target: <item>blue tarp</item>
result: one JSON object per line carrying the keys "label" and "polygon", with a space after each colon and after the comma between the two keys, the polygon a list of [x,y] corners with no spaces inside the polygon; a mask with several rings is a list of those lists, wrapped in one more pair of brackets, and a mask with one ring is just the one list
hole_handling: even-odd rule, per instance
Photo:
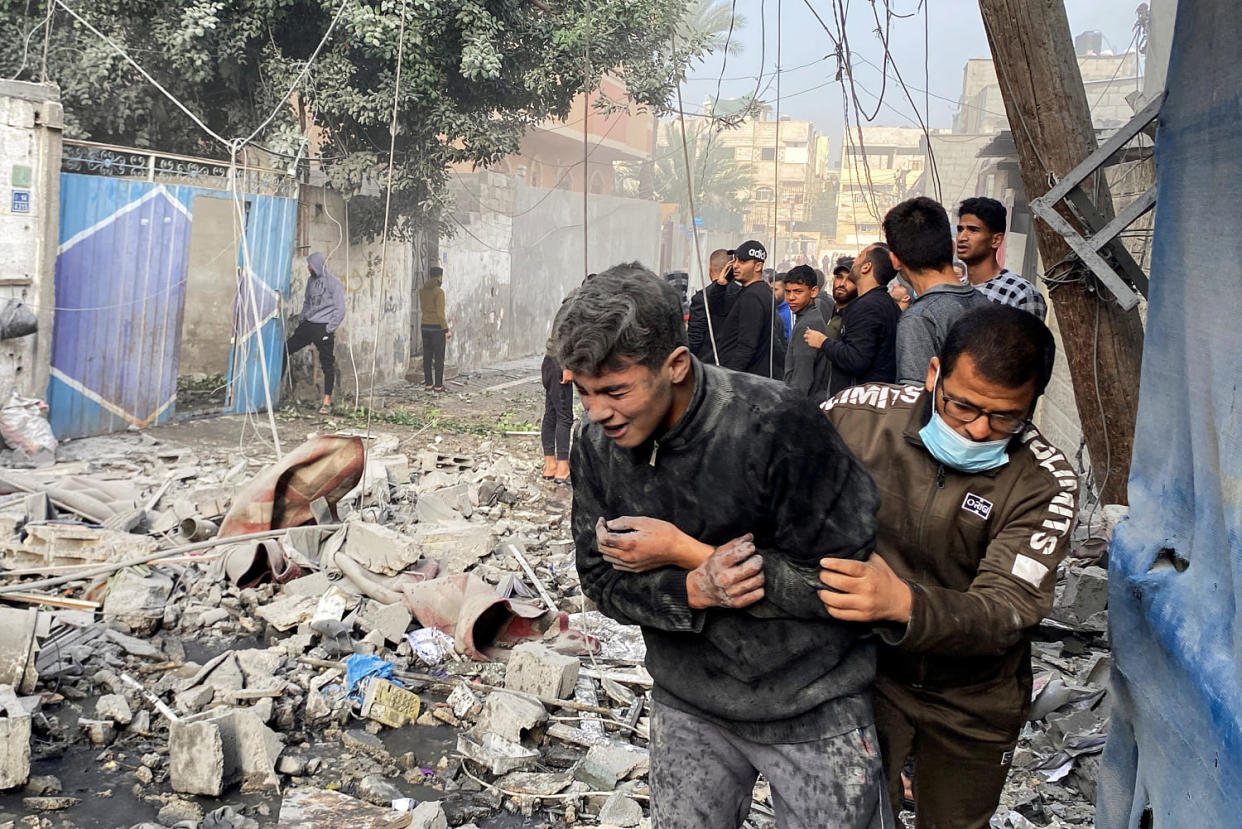
{"label": "blue tarp", "polygon": [[1156,140],[1158,199],[1138,420],[1129,488],[1131,518],[1118,528],[1110,558],[1110,625],[1115,660],[1112,721],[1101,774],[1096,826],[1106,829],[1137,827],[1150,808],[1153,827],[1242,827],[1242,687],[1238,597],[1242,572],[1242,336],[1242,14],[1236,0],[1183,0],[1179,5],[1167,85],[1169,91]]}

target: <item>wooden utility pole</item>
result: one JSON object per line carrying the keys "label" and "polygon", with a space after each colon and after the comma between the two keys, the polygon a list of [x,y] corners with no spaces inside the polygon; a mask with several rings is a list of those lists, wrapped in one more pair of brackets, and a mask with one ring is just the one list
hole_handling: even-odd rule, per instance
{"label": "wooden utility pole", "polygon": [[[1045,195],[1055,179],[1066,175],[1098,146],[1062,0],[978,0],[1017,151],[1020,170],[1028,201]],[[1137,410],[1143,330],[1137,309],[1124,311],[1084,267],[1076,272],[1082,279],[1048,287],[1069,366],[1077,407],[1096,482],[1104,503],[1128,503],[1126,493]],[[1048,269],[1072,256],[1068,243],[1045,223],[1033,218],[1043,264]],[[1105,221],[1113,217],[1111,196],[1101,171],[1082,184]],[[1061,205],[1058,209],[1082,233],[1081,224]]]}

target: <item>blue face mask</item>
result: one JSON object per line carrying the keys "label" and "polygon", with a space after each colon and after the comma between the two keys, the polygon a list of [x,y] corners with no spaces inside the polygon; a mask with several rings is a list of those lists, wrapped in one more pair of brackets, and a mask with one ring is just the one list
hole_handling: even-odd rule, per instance
{"label": "blue face mask", "polygon": [[934,403],[931,420],[920,430],[919,435],[924,445],[936,460],[948,467],[967,473],[982,472],[1003,467],[1008,461],[1007,448],[1011,438],[985,442],[972,441],[952,429],[935,410]]}

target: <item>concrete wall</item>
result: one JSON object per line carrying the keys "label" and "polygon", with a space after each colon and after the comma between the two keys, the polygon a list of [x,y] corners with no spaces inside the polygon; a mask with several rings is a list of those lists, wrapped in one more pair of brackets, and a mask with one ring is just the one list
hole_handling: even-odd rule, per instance
{"label": "concrete wall", "polygon": [[231,311],[236,297],[240,231],[237,227],[237,208],[228,193],[221,193],[219,197],[195,196],[186,274],[186,295],[181,332],[179,376],[224,374],[228,373],[234,320]]}
{"label": "concrete wall", "polygon": [[[389,240],[386,261],[381,275],[382,246],[379,240],[349,244],[346,203],[339,195],[322,187],[305,185],[301,188],[301,216],[298,247],[294,255],[291,294],[284,314],[292,334],[292,317],[300,312],[308,274],[305,257],[316,250],[325,254],[328,269],[342,281],[346,290],[346,316],[336,335],[337,385],[335,399],[366,404],[373,375],[377,386],[403,381],[409,366],[410,350],[414,250],[408,241]],[[296,381],[295,392],[300,399],[312,399],[322,391],[322,381],[314,348],[307,348],[294,359],[292,373]],[[315,386],[309,384],[313,372]]]}
{"label": "concrete wall", "polygon": [[[440,261],[444,269],[448,320],[453,333],[446,361],[465,371],[503,360],[543,353],[552,319],[563,298],[583,279],[583,194],[528,186],[505,174],[483,172],[458,177],[453,188],[457,208],[451,222],[456,228],[455,236],[440,240]],[[660,230],[659,206],[651,201],[591,194],[588,201],[588,270],[597,272],[623,261],[638,260],[654,270],[658,265]]]}
{"label": "concrete wall", "polygon": [[0,298],[17,298],[37,312],[40,327],[35,335],[0,342],[0,397],[7,400],[9,389],[15,387],[24,395],[42,397],[48,385],[54,302],[54,276],[59,220],[59,184],[63,114],[58,92],[55,86],[4,80],[0,84],[0,264]]}

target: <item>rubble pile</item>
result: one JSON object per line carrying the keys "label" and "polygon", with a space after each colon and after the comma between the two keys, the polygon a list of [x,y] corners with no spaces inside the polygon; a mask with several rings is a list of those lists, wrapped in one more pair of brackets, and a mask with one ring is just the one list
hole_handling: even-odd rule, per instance
{"label": "rubble pile", "polygon": [[[648,723],[650,687],[640,634],[593,611],[579,589],[568,525],[569,490],[539,481],[534,454],[483,440],[344,434],[312,437],[282,458],[240,459],[229,448],[178,448],[141,434],[65,444],[56,465],[0,476],[0,608],[0,824],[23,826],[246,827],[648,826]],[[1094,775],[1107,723],[1102,569],[1080,560],[1069,567],[1057,613],[1036,649],[1036,699],[996,826],[1091,826]],[[766,784],[759,782],[749,825],[774,827]]]}

